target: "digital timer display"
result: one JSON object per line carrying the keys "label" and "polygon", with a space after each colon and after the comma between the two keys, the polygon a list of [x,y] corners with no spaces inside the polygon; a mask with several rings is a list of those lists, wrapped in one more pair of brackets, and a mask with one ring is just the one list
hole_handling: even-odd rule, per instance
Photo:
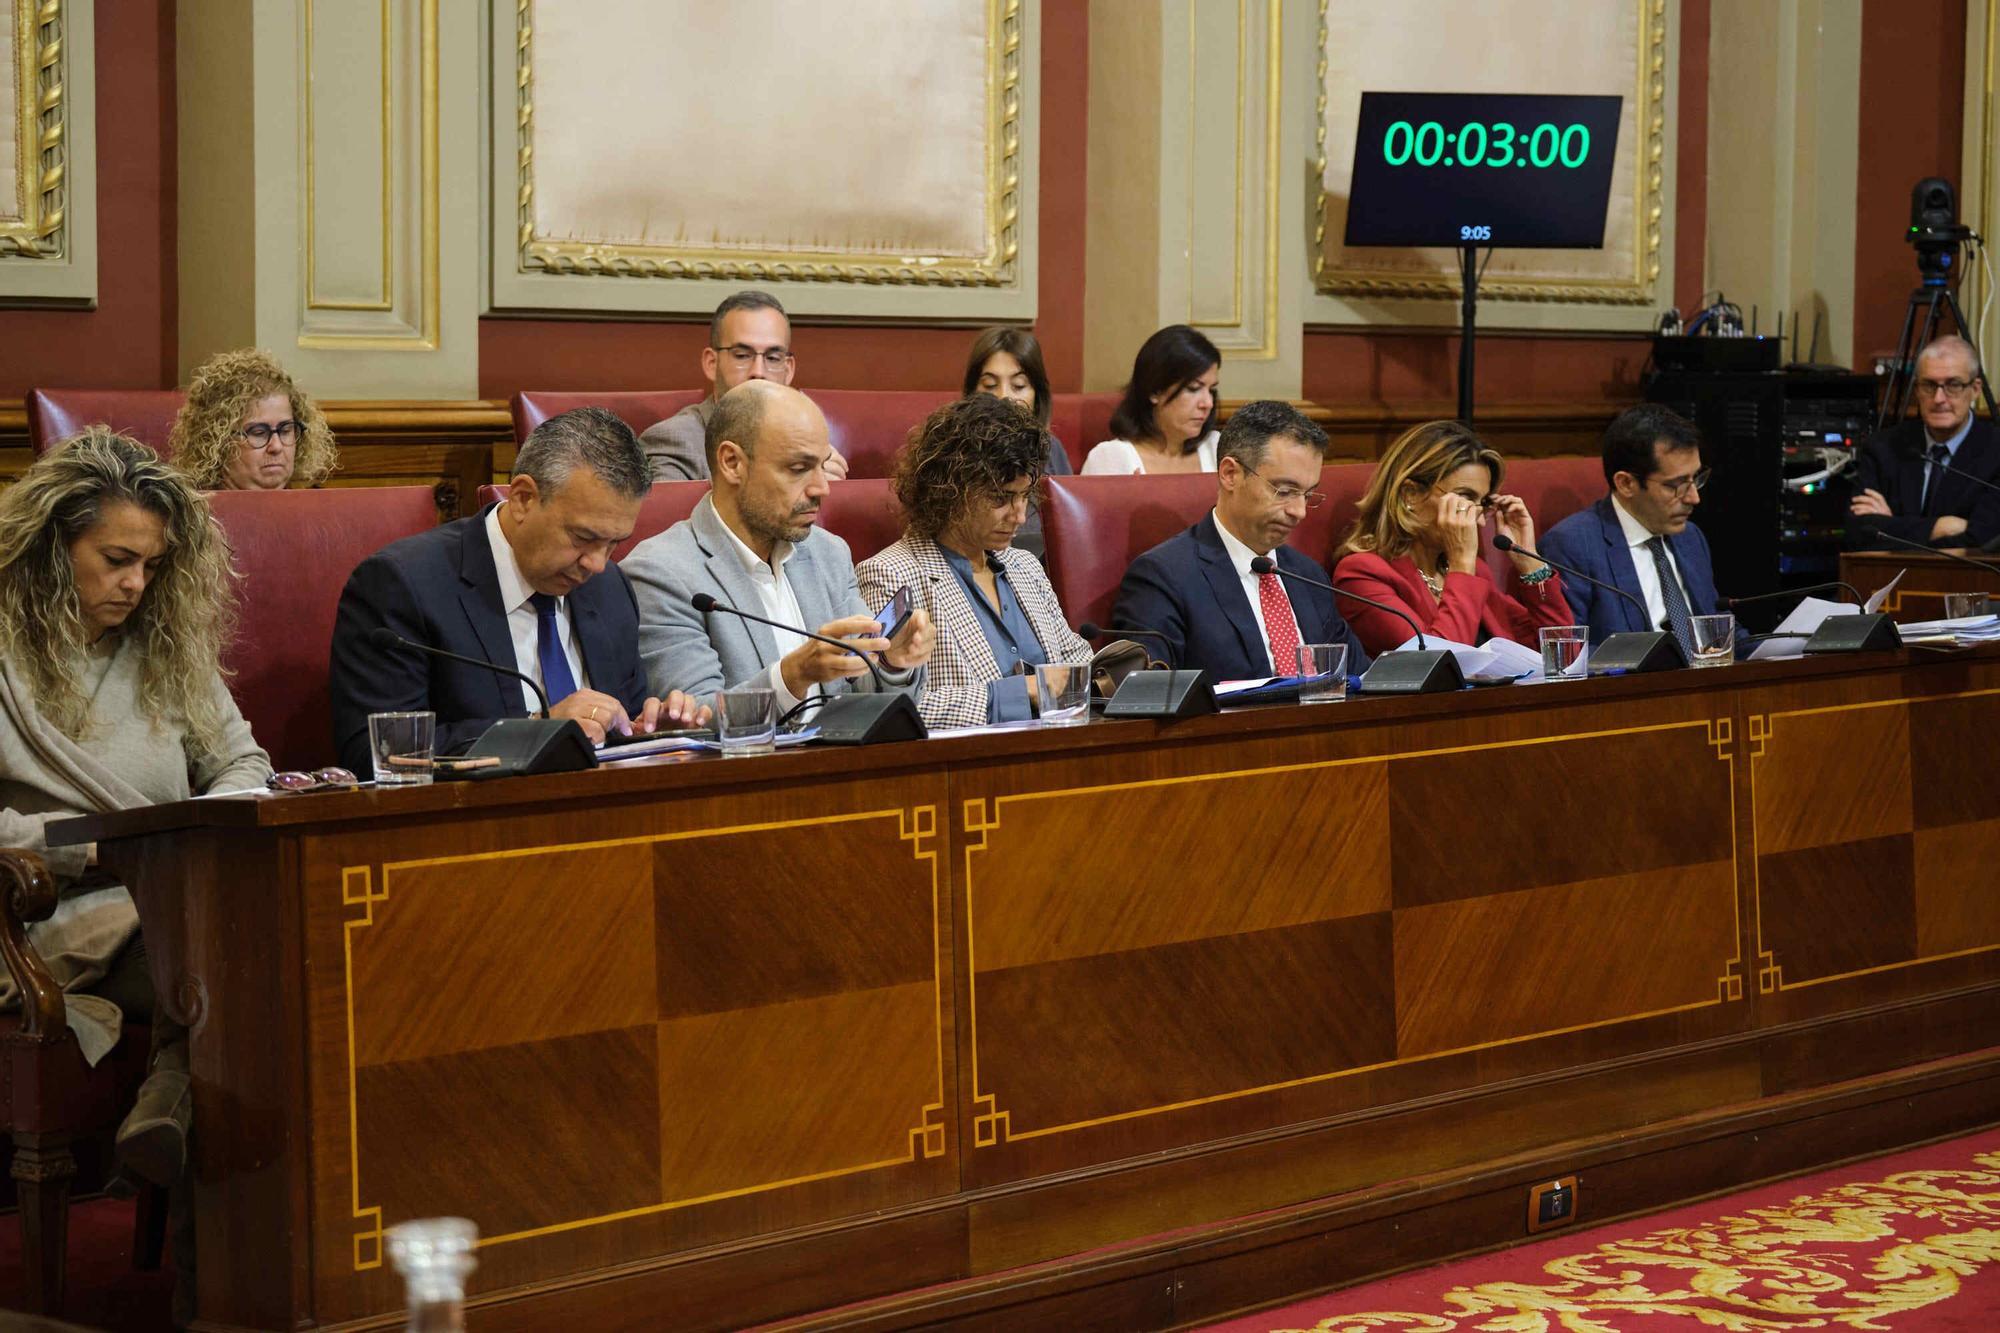
{"label": "digital timer display", "polygon": [[1601,248],[1622,100],[1619,96],[1389,93],[1362,93],[1345,238],[1346,245]]}

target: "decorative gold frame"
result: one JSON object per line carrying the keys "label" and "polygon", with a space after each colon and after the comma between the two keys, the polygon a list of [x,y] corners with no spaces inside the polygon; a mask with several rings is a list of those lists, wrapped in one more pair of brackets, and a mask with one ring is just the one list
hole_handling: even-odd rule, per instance
{"label": "decorative gold frame", "polygon": [[0,254],[36,259],[60,259],[65,253],[65,173],[68,143],[64,103],[63,0],[15,0],[15,30],[10,36],[15,54],[18,107],[18,150],[19,220],[0,224]]}
{"label": "decorative gold frame", "polygon": [[[1630,278],[1581,278],[1555,282],[1522,281],[1499,277],[1481,281],[1481,294],[1496,299],[1635,305],[1653,304],[1661,271],[1667,41],[1666,0],[1639,0],[1640,36],[1634,106],[1644,110],[1637,139],[1639,158],[1634,174],[1635,270]],[[1326,261],[1327,197],[1323,184],[1327,165],[1327,102],[1326,85],[1329,0],[1319,0],[1316,63],[1315,212],[1313,238],[1313,275],[1315,291],[1327,295],[1373,297],[1457,298],[1460,284],[1442,274],[1432,277],[1369,275],[1330,267]]]}
{"label": "decorative gold frame", "polygon": [[741,251],[729,249],[606,244],[542,239],[533,228],[533,0],[516,0],[517,216],[518,271],[525,273],[761,282],[792,281],[928,287],[999,287],[1013,283],[1019,254],[1022,0],[988,0],[986,222],[989,251],[980,257],[903,256],[891,261],[847,259],[838,251]]}

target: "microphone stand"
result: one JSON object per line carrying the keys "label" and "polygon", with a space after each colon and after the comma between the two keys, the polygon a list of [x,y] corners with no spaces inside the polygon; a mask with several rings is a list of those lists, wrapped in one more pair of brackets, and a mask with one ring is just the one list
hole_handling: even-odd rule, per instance
{"label": "microphone stand", "polygon": [[724,603],[703,592],[691,599],[692,607],[705,615],[718,611],[820,642],[860,657],[878,688],[872,693],[844,692],[825,696],[817,716],[818,739],[830,744],[868,744],[900,740],[921,740],[930,733],[908,692],[889,689],[874,661],[865,653],[857,653],[852,645],[798,626],[786,624]]}
{"label": "microphone stand", "polygon": [[[1672,633],[1654,629],[1642,631],[1625,631],[1609,634],[1590,651],[1588,671],[1591,675],[1623,674],[1682,668],[1688,665],[1686,649]],[[1574,578],[1620,596],[1637,607],[1641,624],[1649,623],[1650,616],[1644,602],[1626,590],[1518,545],[1502,532],[1492,538],[1495,548],[1504,552],[1520,554]]]}
{"label": "microphone stand", "polygon": [[1273,573],[1368,605],[1403,620],[1410,627],[1418,645],[1418,649],[1393,651],[1378,656],[1359,679],[1358,688],[1361,692],[1402,694],[1448,692],[1463,689],[1466,681],[1456,658],[1449,651],[1430,649],[1420,627],[1411,615],[1397,607],[1281,567],[1269,556],[1258,556],[1251,561],[1251,571],[1258,574]]}

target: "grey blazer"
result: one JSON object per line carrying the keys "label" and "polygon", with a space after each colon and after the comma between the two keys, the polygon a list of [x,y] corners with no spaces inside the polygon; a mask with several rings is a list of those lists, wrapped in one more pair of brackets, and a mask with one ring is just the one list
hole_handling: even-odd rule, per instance
{"label": "grey blazer", "polygon": [[683,408],[672,416],[649,427],[639,438],[654,481],[704,480],[709,477],[705,442],[707,422],[717,405],[712,396]]}
{"label": "grey blazer", "polygon": [[[638,544],[620,564],[639,603],[639,652],[649,682],[666,682],[703,700],[719,689],[752,682],[780,659],[772,630],[718,609],[705,614],[694,609],[691,598],[703,592],[730,606],[761,613],[758,595],[709,496],[704,496],[688,519]],[[795,549],[783,568],[808,630],[845,616],[873,614],[860,595],[850,552],[840,537],[816,528]],[[882,666],[889,688],[919,692],[923,681],[923,668],[901,674]],[[874,678],[866,674],[822,686],[826,693],[875,690]]]}

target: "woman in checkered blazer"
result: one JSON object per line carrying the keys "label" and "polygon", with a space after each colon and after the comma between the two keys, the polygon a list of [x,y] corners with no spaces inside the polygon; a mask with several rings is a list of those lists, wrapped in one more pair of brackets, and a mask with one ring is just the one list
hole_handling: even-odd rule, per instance
{"label": "woman in checkered blazer", "polygon": [[1047,433],[1021,404],[981,393],[940,407],[917,428],[899,456],[893,485],[907,518],[903,538],[857,566],[860,589],[868,605],[883,605],[903,587],[911,589],[913,605],[928,611],[938,634],[920,707],[926,723],[934,729],[1027,719],[1038,710],[1031,667],[1040,663],[1089,661],[1092,649],[1071,628],[1037,559],[1009,546],[1029,511],[1050,454]]}

